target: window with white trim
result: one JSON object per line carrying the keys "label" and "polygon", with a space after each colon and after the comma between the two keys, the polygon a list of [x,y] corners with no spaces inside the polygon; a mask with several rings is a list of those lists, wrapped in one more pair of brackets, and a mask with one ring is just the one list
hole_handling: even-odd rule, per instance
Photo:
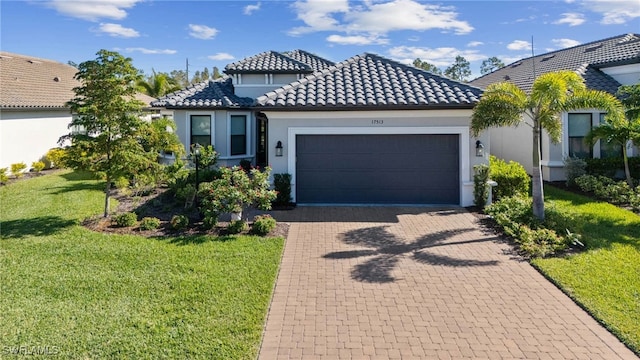
{"label": "window with white trim", "polygon": [[[609,142],[609,143],[604,140],[600,140],[600,158],[622,158],[622,147],[620,144],[614,143]],[[599,123],[601,124],[605,123],[606,113],[599,113]]]}
{"label": "window with white trim", "polygon": [[570,157],[585,158],[592,158],[592,148],[584,139],[591,129],[592,125],[592,115],[589,113],[570,113],[568,116],[568,137],[569,155]]}
{"label": "window with white trim", "polygon": [[197,144],[204,146],[212,145],[212,141],[211,134],[212,136],[211,125],[211,115],[190,115],[190,125],[191,131],[190,146]]}
{"label": "window with white trim", "polygon": [[239,155],[247,155],[247,115],[230,115],[230,156]]}

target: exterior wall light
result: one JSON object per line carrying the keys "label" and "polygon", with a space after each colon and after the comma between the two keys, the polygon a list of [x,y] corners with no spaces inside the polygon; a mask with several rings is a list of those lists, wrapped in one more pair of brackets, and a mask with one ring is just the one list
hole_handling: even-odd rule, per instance
{"label": "exterior wall light", "polygon": [[479,140],[477,140],[476,143],[476,156],[479,157],[484,157],[484,147],[481,141]]}
{"label": "exterior wall light", "polygon": [[283,146],[281,141],[278,141],[276,146],[275,149],[276,150],[275,155],[277,157],[282,157],[283,155]]}

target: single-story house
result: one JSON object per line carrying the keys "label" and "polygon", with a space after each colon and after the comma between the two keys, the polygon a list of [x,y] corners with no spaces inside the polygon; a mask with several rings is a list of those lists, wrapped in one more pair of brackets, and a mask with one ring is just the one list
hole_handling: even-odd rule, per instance
{"label": "single-story house", "polygon": [[[525,91],[529,92],[536,76],[553,71],[566,70],[574,71],[583,77],[588,88],[615,94],[620,86],[640,83],[640,34],[625,34],[523,59],[474,80],[469,84],[482,88],[494,83],[506,81],[516,85]],[[563,130],[562,141],[558,144],[551,143],[546,133],[542,135],[541,150],[541,162],[544,181],[560,181],[566,179],[563,160],[567,157],[592,158],[622,157],[622,148],[611,144],[599,143],[592,147],[587,145],[584,139],[589,130],[604,121],[605,113],[598,109],[583,109],[567,113],[563,113],[561,117]],[[500,158],[520,162],[531,174],[532,168],[532,142],[531,129],[525,126],[490,129],[491,153]],[[630,156],[638,156],[638,148],[630,148]]]}
{"label": "single-story house", "polygon": [[14,163],[25,162],[29,168],[31,163],[40,160],[50,148],[57,147],[58,138],[68,132],[68,125],[72,118],[69,108],[64,104],[74,97],[73,89],[79,83],[73,78],[77,71],[75,67],[54,61],[0,51],[0,168],[8,167]]}
{"label": "single-story house", "polygon": [[336,64],[304,51],[296,50],[289,52],[268,51],[228,65],[223,78],[198,84],[161,98],[152,105],[173,110],[179,137],[188,149],[194,144],[213,145],[220,154],[220,165],[233,165],[246,158],[259,166],[270,165],[275,173],[288,173],[292,175],[292,198],[299,204],[448,204],[467,206],[473,204],[473,165],[488,163],[488,133],[477,139],[470,136],[470,121],[473,107],[483,93],[480,89],[369,53],[358,55]]}

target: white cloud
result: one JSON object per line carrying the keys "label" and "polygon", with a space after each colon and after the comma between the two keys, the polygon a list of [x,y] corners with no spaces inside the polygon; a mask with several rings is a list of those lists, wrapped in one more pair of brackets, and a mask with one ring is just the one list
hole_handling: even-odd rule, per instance
{"label": "white cloud", "polygon": [[637,0],[585,0],[580,4],[584,7],[592,11],[602,15],[601,23],[606,25],[613,24],[623,24],[630,20],[640,17],[640,7],[638,4]]}
{"label": "white cloud", "polygon": [[301,0],[294,2],[293,7],[299,20],[303,21],[306,25],[289,30],[289,35],[299,35],[312,32],[324,31],[345,32],[347,36],[382,36],[392,31],[411,30],[421,31],[437,29],[458,34],[468,34],[474,29],[468,22],[457,19],[458,14],[453,7],[438,5],[424,4],[414,0],[394,0],[382,2],[376,1],[364,1],[355,6],[350,7],[347,0]]}
{"label": "white cloud", "polygon": [[[143,54],[158,54],[171,55],[177,53],[177,51],[176,50],[168,49],[149,49],[141,47],[128,47],[130,48],[125,48],[124,51],[129,53],[134,52],[139,52]],[[120,49],[115,49],[118,50]]]}
{"label": "white cloud", "polygon": [[389,40],[386,38],[382,38],[375,36],[350,35],[345,36],[341,35],[334,35],[327,36],[326,40],[331,43],[342,45],[368,45],[372,44],[381,45],[389,44]]}
{"label": "white cloud", "polygon": [[216,54],[207,56],[208,59],[219,61],[220,60],[233,60],[235,57],[233,55],[226,53],[218,53]]}
{"label": "white cloud", "polygon": [[106,18],[119,20],[124,19],[127,15],[126,9],[134,7],[137,2],[142,0],[51,0],[46,3],[46,6],[53,8],[60,13],[65,15],[90,21],[97,21],[102,18]]}
{"label": "white cloud", "polygon": [[243,13],[246,15],[250,15],[254,12],[260,10],[261,4],[259,1],[257,4],[249,5],[245,6]]}
{"label": "white cloud", "polygon": [[563,13],[561,18],[553,23],[556,24],[567,24],[570,26],[577,26],[583,24],[586,20],[584,19],[584,15],[579,13]]}
{"label": "white cloud", "polygon": [[531,43],[528,41],[520,40],[516,40],[507,45],[508,50],[530,50],[531,48]]}
{"label": "white cloud", "polygon": [[333,18],[333,13],[345,13],[349,11],[349,7],[348,0],[308,0],[304,1],[297,1],[293,3],[293,7],[298,19],[304,22],[307,26],[293,28],[288,33],[294,36],[317,31],[340,31],[341,26],[337,20]]}
{"label": "white cloud", "polygon": [[206,40],[211,39],[218,33],[217,29],[209,27],[205,25],[188,24],[190,30],[189,35],[195,38]]}
{"label": "white cloud", "polygon": [[99,27],[99,32],[102,32],[114,37],[118,37],[131,38],[138,37],[141,35],[137,31],[131,28],[125,28],[119,24],[109,23],[101,23]]}
{"label": "white cloud", "polygon": [[567,48],[579,45],[581,44],[580,42],[572,39],[562,38],[560,39],[551,39],[552,43],[553,43],[561,48]]}
{"label": "white cloud", "polygon": [[472,41],[467,44],[467,47],[476,47],[482,45],[484,45],[484,43],[480,41]]}
{"label": "white cloud", "polygon": [[454,63],[456,56],[460,55],[470,62],[482,60],[487,58],[487,56],[480,53],[476,50],[459,50],[455,48],[448,47],[434,48],[429,48],[402,46],[390,48],[389,52],[390,56],[395,59],[404,63],[411,64],[417,57],[432,64],[439,67],[447,67]]}

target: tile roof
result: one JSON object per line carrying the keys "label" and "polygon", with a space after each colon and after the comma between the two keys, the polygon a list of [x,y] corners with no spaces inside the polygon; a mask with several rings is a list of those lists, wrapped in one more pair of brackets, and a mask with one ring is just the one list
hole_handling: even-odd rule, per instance
{"label": "tile roof", "polygon": [[242,97],[235,95],[231,77],[224,77],[216,80],[210,80],[190,86],[185,89],[166,95],[150,104],[154,107],[179,108],[228,108],[247,107],[252,105],[254,101],[252,98]]}
{"label": "tile roof", "polygon": [[79,82],[74,79],[77,69],[69,65],[50,60],[6,52],[0,52],[0,108],[5,109],[36,108],[66,108],[66,102],[74,97],[73,87],[79,86]]}
{"label": "tile roof", "polygon": [[640,34],[626,34],[592,42],[523,59],[515,62],[491,73],[473,80],[470,84],[483,88],[493,83],[504,81],[512,82],[525,91],[530,91],[534,78],[534,67],[536,77],[544,73],[561,70],[570,70],[575,71],[581,75],[589,88],[614,93],[621,84],[599,69],[606,67],[636,63],[640,63]]}
{"label": "tile roof", "polygon": [[420,69],[393,61],[374,54],[366,53],[351,58],[259,97],[256,106],[266,108],[313,109],[317,110],[332,109],[386,108],[390,109],[459,108],[469,108],[479,101],[482,90]]}
{"label": "tile roof", "polygon": [[326,59],[302,50],[296,50],[285,52],[283,54],[296,60],[309,65],[312,69],[316,71],[325,69],[331,66],[335,65],[335,63]]}
{"label": "tile roof", "polygon": [[310,73],[315,70],[310,65],[278,52],[272,51],[268,51],[241,60],[227,65],[225,68],[224,72],[228,74],[257,73]]}

